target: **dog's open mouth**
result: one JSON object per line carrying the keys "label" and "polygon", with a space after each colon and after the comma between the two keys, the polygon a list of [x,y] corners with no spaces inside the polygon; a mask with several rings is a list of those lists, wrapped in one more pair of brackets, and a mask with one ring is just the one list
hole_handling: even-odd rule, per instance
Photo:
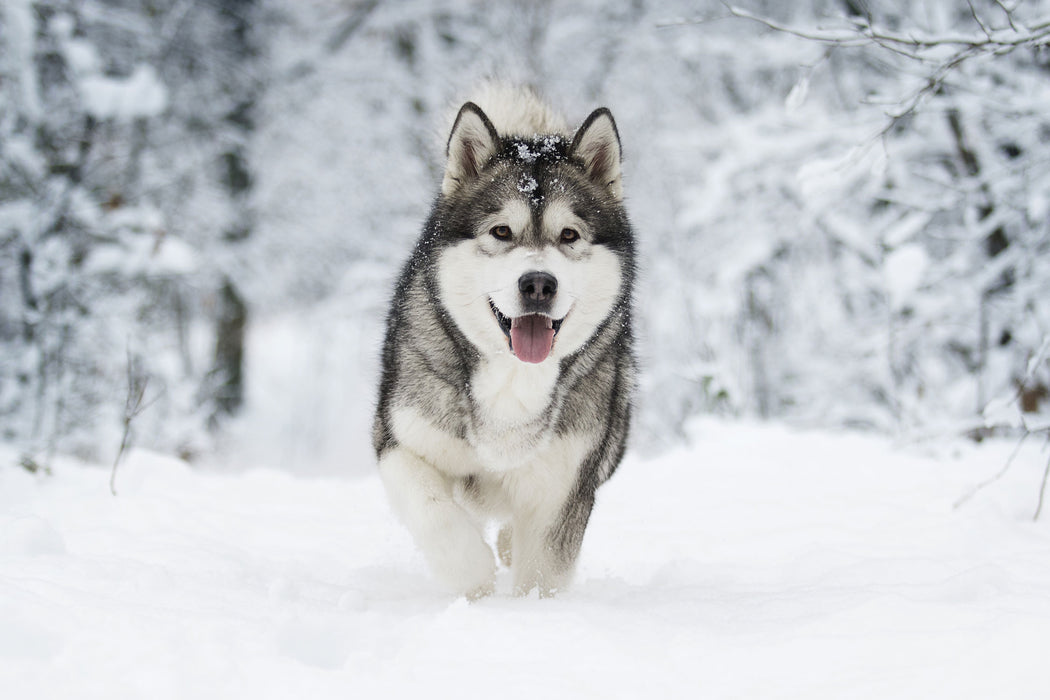
{"label": "dog's open mouth", "polygon": [[538,363],[546,359],[552,350],[554,339],[560,329],[564,319],[556,320],[542,314],[531,314],[514,318],[510,318],[501,313],[494,303],[490,300],[490,307],[501,329],[507,338],[512,352],[517,358],[525,362]]}

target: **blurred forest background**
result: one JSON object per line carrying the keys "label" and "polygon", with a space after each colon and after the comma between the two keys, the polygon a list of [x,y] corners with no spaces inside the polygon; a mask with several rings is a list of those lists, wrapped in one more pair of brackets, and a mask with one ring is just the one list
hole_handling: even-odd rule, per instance
{"label": "blurred forest background", "polygon": [[703,0],[539,0],[515,3],[397,0],[5,0],[0,8],[0,437],[39,462],[55,451],[112,461],[127,428],[134,444],[192,458],[281,465],[307,472],[371,470],[369,428],[383,315],[395,272],[412,244],[439,183],[447,118],[478,80],[488,76],[532,83],[575,121],[600,104],[612,108],[625,144],[625,191],[644,257],[636,316],[644,371],[634,445],[652,451],[682,439],[684,422],[699,413],[768,418],[822,426],[848,426],[906,435],[1046,431],[1050,395],[1050,0],[807,0],[799,3],[741,0],[742,11]]}

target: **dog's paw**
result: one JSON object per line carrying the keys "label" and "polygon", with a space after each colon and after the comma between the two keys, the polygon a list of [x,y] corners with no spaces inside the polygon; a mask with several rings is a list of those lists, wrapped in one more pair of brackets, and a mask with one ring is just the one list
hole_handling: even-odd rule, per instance
{"label": "dog's paw", "polygon": [[466,516],[463,511],[455,517],[448,517],[442,525],[430,534],[423,548],[425,557],[435,577],[447,589],[474,599],[490,594],[494,589],[496,561],[492,551],[472,522]]}
{"label": "dog's paw", "polygon": [[495,585],[494,580],[465,593],[465,598],[470,602],[475,602],[491,595],[495,592]]}

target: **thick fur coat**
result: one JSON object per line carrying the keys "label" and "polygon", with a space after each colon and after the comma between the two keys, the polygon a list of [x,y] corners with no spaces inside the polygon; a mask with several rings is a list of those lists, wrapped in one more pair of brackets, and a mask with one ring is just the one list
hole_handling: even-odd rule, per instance
{"label": "thick fur coat", "polygon": [[412,534],[435,577],[451,590],[476,598],[494,591],[496,557],[486,539],[486,524],[498,522],[497,554],[512,569],[515,592],[551,595],[569,583],[598,488],[616,469],[626,446],[635,370],[631,324],[631,297],[635,266],[634,238],[623,204],[620,139],[610,111],[597,109],[570,135],[561,119],[529,90],[492,87],[462,106],[450,132],[442,187],[419,239],[399,277],[388,316],[374,438],[380,473],[394,510]]}

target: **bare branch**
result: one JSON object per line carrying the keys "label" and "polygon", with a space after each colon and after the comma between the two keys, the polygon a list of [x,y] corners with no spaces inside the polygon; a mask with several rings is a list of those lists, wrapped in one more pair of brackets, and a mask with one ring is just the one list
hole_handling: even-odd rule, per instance
{"label": "bare branch", "polygon": [[353,7],[348,17],[341,22],[325,42],[325,48],[330,53],[334,53],[340,50],[347,42],[362,26],[379,4],[379,0],[364,0]]}
{"label": "bare branch", "polygon": [[[1050,352],[1050,334],[1044,336],[1040,349],[1030,358],[1027,364],[1025,375],[1017,382],[1014,390],[1008,398],[993,398],[985,406],[983,412],[986,416],[992,410],[1019,402],[1023,393],[1041,364]],[[1022,428],[1027,432],[1040,432],[1041,427],[1029,427],[1022,414],[1021,419]]]}
{"label": "bare branch", "polygon": [[[1029,426],[1022,421],[1022,433],[1013,451],[1004,465],[996,474],[975,486],[953,503],[953,509],[958,509],[981,491],[999,481],[1009,471],[1026,440],[1031,435],[1040,434],[1044,435],[1050,445],[1050,424],[1043,424],[1035,426]],[[1043,506],[1047,485],[1050,480],[1050,458],[1044,471],[1040,488],[1037,507],[1033,516],[1033,520],[1038,520]],[[1014,429],[1017,426],[1005,426]]]}
{"label": "bare branch", "polygon": [[926,98],[935,93],[944,85],[946,80],[956,68],[974,55],[968,50],[956,54],[953,58],[940,65],[928,76],[923,86],[914,91],[897,103],[897,109],[886,113],[891,119],[879,133],[878,137],[885,136],[902,120],[915,114]]}
{"label": "bare branch", "polygon": [[707,17],[701,17],[690,19],[684,19],[672,20],[664,22],[659,22],[654,25],[658,29],[662,29],[678,27],[702,25],[734,18],[732,14],[723,14],[721,15],[715,15]]}
{"label": "bare branch", "polygon": [[976,21],[983,31],[983,35],[951,34],[903,34],[891,32],[864,23],[853,28],[834,31],[809,31],[787,26],[724,2],[727,12],[732,16],[757,22],[777,31],[813,41],[848,47],[874,44],[889,50],[909,49],[918,50],[947,46],[958,46],[962,49],[981,49],[980,53],[992,53],[1002,49],[1024,46],[1041,47],[1050,43],[1050,19],[1044,20],[1032,28],[1018,28],[1012,20],[1010,30],[992,30],[979,18],[971,6],[971,11]]}
{"label": "bare branch", "polygon": [[957,509],[960,507],[982,490],[998,481],[1008,472],[1026,440],[1031,433],[1026,431],[1019,440],[1015,448],[1002,468],[993,476],[980,483],[975,486],[956,501],[953,505],[953,509]]}
{"label": "bare branch", "polygon": [[1043,474],[1036,511],[1033,516],[1033,521],[1037,521],[1039,519],[1043,505],[1045,493],[1048,481],[1048,477],[1050,477],[1050,458],[1048,458],[1047,464]]}
{"label": "bare branch", "polygon": [[993,0],[997,6],[1001,8],[1006,16],[1008,23],[1014,31],[1021,31],[1015,23],[1013,16],[1013,9],[1006,7],[1002,0]]}
{"label": "bare branch", "polygon": [[975,22],[982,30],[989,41],[993,41],[993,38],[990,30],[981,19],[973,5],[972,0],[966,0],[972,17]]}
{"label": "bare branch", "polygon": [[116,496],[115,481],[118,468],[127,450],[130,446],[132,434],[131,429],[133,420],[162,397],[160,393],[147,403],[143,402],[149,382],[149,377],[140,375],[136,368],[136,360],[128,347],[127,354],[127,368],[128,392],[126,398],[123,419],[123,432],[120,445],[112,467],[109,485],[112,495]]}
{"label": "bare branch", "polygon": [[826,31],[822,32],[813,32],[786,26],[764,17],[727,3],[722,3],[731,16],[757,22],[764,25],[773,30],[813,41],[841,46],[860,46],[870,43],[870,39],[862,34],[863,29],[848,29],[835,32]]}

